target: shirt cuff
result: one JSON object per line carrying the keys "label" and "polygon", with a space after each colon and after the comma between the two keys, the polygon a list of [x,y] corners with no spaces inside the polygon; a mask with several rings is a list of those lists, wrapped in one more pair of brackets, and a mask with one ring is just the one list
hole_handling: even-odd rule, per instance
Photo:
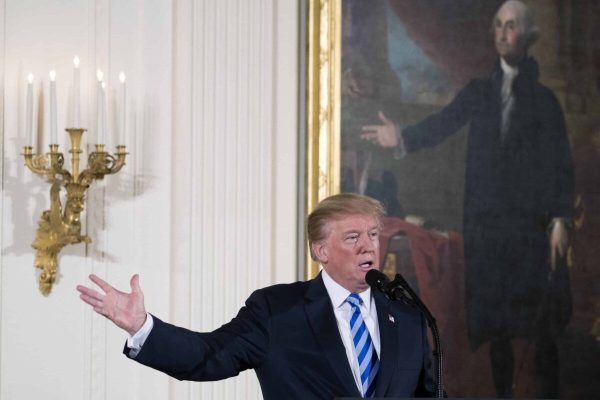
{"label": "shirt cuff", "polygon": [[130,349],[129,356],[133,358],[138,354],[150,333],[153,327],[153,317],[148,312],[146,319],[143,325],[134,335],[127,338],[127,347]]}
{"label": "shirt cuff", "polygon": [[406,147],[404,142],[403,133],[401,127],[398,125],[396,125],[397,138],[398,142],[396,147],[394,150],[393,155],[394,159],[399,160],[400,160],[406,157],[407,153]]}

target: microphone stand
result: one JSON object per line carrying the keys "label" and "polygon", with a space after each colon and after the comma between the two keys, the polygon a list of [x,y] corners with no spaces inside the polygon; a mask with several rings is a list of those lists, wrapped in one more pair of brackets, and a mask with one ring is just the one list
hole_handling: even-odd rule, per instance
{"label": "microphone stand", "polygon": [[392,300],[400,300],[421,311],[424,315],[428,325],[431,330],[434,343],[433,355],[436,360],[436,371],[437,385],[436,390],[437,394],[437,398],[444,398],[443,379],[443,357],[439,333],[435,319],[429,310],[412,289],[406,281],[400,274],[396,274],[395,279],[387,285],[387,291]]}

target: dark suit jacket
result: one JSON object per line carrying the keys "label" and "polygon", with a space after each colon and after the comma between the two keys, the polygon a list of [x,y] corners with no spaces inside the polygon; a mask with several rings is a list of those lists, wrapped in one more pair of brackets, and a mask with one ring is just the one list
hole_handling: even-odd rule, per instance
{"label": "dark suit jacket", "polygon": [[[255,291],[248,299],[234,319],[211,333],[199,333],[171,325],[154,318],[154,327],[135,360],[181,380],[210,381],[235,376],[241,371],[251,368],[255,369],[265,399],[329,399],[341,396],[360,396],[351,371],[337,325],[332,305],[320,275],[313,280],[269,287]],[[433,395],[433,382],[429,374],[430,356],[424,319],[417,311],[397,301],[392,302],[379,292],[374,292],[379,324],[381,344],[381,363],[374,397],[408,397],[419,396],[428,397]],[[126,346],[124,353],[128,356],[129,350]]]}

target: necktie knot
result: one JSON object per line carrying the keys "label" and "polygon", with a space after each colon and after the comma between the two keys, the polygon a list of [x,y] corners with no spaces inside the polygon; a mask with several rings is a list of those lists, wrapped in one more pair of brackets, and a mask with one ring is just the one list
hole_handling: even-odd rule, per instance
{"label": "necktie knot", "polygon": [[354,307],[359,307],[361,303],[362,305],[362,300],[360,296],[356,293],[351,293],[347,298],[346,300],[350,305]]}

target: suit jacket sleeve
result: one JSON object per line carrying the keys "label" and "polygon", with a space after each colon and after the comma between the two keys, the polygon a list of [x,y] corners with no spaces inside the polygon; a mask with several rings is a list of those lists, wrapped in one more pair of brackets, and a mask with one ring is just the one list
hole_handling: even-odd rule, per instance
{"label": "suit jacket sleeve", "polygon": [[553,93],[548,88],[543,88],[543,95],[537,96],[544,100],[537,103],[538,108],[537,113],[540,117],[541,131],[545,136],[545,140],[541,141],[543,146],[542,151],[545,156],[544,175],[551,181],[547,183],[549,190],[546,197],[550,203],[548,207],[549,219],[558,217],[565,218],[572,218],[574,213],[575,189],[574,168],[565,120],[560,104]]}
{"label": "suit jacket sleeve", "polygon": [[[254,292],[233,320],[214,331],[209,333],[195,332],[166,323],[154,316],[154,326],[142,348],[134,360],[142,364],[163,372],[179,380],[210,381],[222,379],[238,375],[241,371],[258,366],[264,358],[269,346],[269,320],[267,304],[260,292]],[[126,346],[123,353],[129,357],[129,350]]]}
{"label": "suit jacket sleeve", "polygon": [[407,152],[412,152],[425,147],[434,147],[440,143],[449,136],[455,133],[467,123],[470,119],[478,98],[477,94],[481,91],[481,82],[473,81],[462,89],[448,105],[438,112],[427,117],[420,122],[412,126],[405,128],[402,132],[402,138]]}

